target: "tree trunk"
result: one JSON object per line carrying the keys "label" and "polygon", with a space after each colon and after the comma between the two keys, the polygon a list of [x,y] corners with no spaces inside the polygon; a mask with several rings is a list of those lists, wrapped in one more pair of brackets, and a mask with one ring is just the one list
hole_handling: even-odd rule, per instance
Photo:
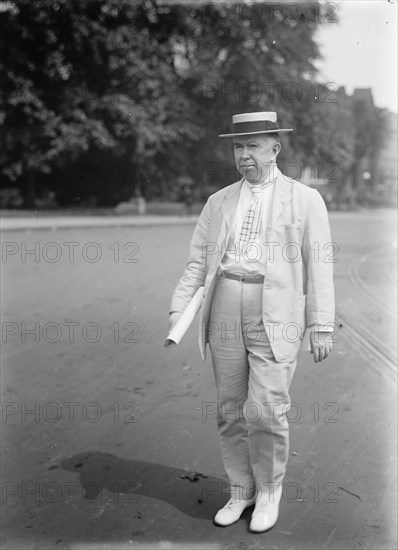
{"label": "tree trunk", "polygon": [[35,175],[33,171],[29,171],[27,175],[24,191],[24,208],[29,209],[34,209],[35,205],[35,198],[36,194],[35,183]]}

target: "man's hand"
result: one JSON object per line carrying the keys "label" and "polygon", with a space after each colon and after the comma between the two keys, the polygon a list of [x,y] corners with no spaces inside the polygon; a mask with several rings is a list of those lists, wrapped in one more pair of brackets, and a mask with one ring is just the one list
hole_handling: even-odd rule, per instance
{"label": "man's hand", "polygon": [[332,341],[332,333],[330,332],[310,331],[310,341],[311,353],[313,353],[315,363],[321,362],[322,360],[326,359],[332,350],[333,346]]}
{"label": "man's hand", "polygon": [[182,314],[181,312],[172,312],[169,316],[169,332],[170,332],[180,318]]}

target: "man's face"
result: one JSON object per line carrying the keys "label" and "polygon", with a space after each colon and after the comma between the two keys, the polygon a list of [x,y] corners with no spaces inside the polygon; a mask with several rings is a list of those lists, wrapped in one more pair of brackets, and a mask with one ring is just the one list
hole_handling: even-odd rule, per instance
{"label": "man's face", "polygon": [[236,167],[240,174],[245,177],[251,184],[260,183],[268,176],[272,159],[275,160],[280,148],[280,144],[273,136],[259,135],[238,136],[233,138],[234,144],[234,155]]}

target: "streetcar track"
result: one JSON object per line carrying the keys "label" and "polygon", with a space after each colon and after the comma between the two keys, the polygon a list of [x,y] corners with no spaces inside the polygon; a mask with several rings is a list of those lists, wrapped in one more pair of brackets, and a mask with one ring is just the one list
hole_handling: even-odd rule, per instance
{"label": "streetcar track", "polygon": [[349,275],[350,279],[354,286],[370,299],[373,303],[395,319],[397,314],[396,310],[388,304],[384,302],[381,302],[379,298],[370,290],[360,277],[359,272],[359,266],[366,262],[369,258],[377,253],[382,252],[386,250],[390,250],[390,246],[383,249],[377,249],[368,254],[358,258],[352,260],[349,266]]}
{"label": "streetcar track", "polygon": [[[357,320],[348,322],[344,314],[338,313],[337,317],[342,321],[338,323],[343,326],[351,337],[352,336],[358,350],[371,366],[381,373],[385,373],[396,380],[397,372],[397,354],[393,342],[388,343],[379,338],[376,334]],[[354,287],[364,295],[376,306],[389,316],[390,319],[396,320],[397,314],[393,307],[381,301],[377,295],[365,284],[361,278],[359,271],[359,267],[370,260],[374,256],[391,250],[391,245],[382,248],[378,248],[361,257],[353,259],[350,264],[348,270],[349,277]]]}
{"label": "streetcar track", "polygon": [[336,316],[339,326],[349,335],[353,337],[357,349],[372,367],[381,374],[386,374],[396,382],[397,377],[397,364],[385,351],[379,344],[373,334],[369,339],[369,333],[365,336],[351,324],[339,313]]}
{"label": "streetcar track", "polygon": [[384,341],[380,338],[373,332],[358,320],[355,319],[348,323],[345,314],[338,313],[341,319],[345,318],[344,325],[350,324],[348,325],[365,338],[377,351],[385,356],[390,362],[396,363],[398,359],[396,349],[391,345]]}

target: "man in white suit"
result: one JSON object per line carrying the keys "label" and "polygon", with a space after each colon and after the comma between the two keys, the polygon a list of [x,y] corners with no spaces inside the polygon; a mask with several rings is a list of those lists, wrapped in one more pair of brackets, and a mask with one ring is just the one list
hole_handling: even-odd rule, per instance
{"label": "man in white suit", "polygon": [[209,343],[217,389],[217,419],[224,464],[231,486],[231,500],[215,515],[214,522],[224,527],[237,521],[246,507],[255,504],[250,526],[252,532],[264,532],[276,524],[288,457],[289,437],[288,417],[290,384],[295,370],[299,349],[305,330],[310,330],[310,343],[315,363],[324,360],[332,349],[332,334],[334,326],[333,248],[325,204],[317,191],[283,175],[277,168],[276,158],[280,150],[279,133],[292,131],[278,127],[276,112],[234,114],[232,133],[219,136],[233,139],[235,163],[242,179],[210,196],[201,214],[192,236],[187,266],[173,294],[170,311],[170,327],[175,324],[199,287],[204,286],[199,326],[199,345],[203,359]]}

